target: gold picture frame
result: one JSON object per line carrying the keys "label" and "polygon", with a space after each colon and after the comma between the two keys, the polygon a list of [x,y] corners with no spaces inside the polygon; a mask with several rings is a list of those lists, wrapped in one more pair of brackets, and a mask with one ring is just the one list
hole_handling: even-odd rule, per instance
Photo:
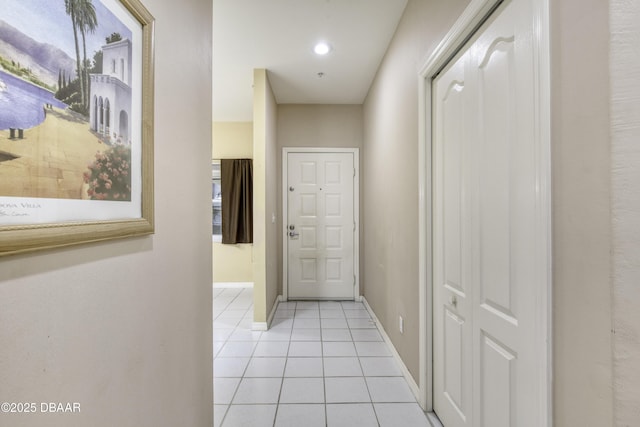
{"label": "gold picture frame", "polygon": [[[16,117],[2,117],[3,92],[6,103],[17,101],[6,99],[20,92],[2,79],[14,81],[15,75],[8,76],[0,66],[0,256],[9,255],[99,241],[154,234],[154,18],[138,0],[94,0],[55,2],[43,1],[49,4],[34,2],[14,2],[0,13],[0,39],[10,39],[17,46],[22,39],[50,45],[56,40],[38,40],[31,34],[26,34],[29,26],[59,25],[74,33],[76,57],[78,66],[71,72],[60,68],[56,85],[54,71],[41,71],[55,82],[47,86],[58,97],[63,88],[71,94],[63,107],[40,101],[45,119],[29,129],[21,129]],[[93,20],[102,20],[104,27],[94,23],[93,31],[102,33],[103,47],[95,52],[93,62],[80,55],[89,32],[82,34],[81,28],[89,29],[86,23],[75,21],[73,8],[78,4],[93,4]],[[89,135],[80,132],[84,151],[91,151],[94,144],[99,149],[84,163],[86,170],[78,182],[78,172],[85,160],[74,147],[81,142],[69,137],[63,141],[61,135],[78,135],[77,126],[85,126]],[[16,73],[23,73],[16,86],[22,85],[39,72],[37,53],[30,56],[30,66],[18,63]],[[19,18],[17,26],[5,21],[13,8],[23,9],[12,12],[40,14],[29,21]],[[116,160],[124,167],[118,169],[126,189],[116,193]],[[80,158],[71,167],[63,162],[76,157]],[[24,61],[29,51],[14,55]],[[17,60],[4,57],[4,62],[15,65]],[[59,194],[66,185],[74,191]],[[59,10],[46,10],[55,7],[65,8],[64,14]],[[130,157],[119,156],[119,149]],[[51,19],[57,22],[42,22],[38,20]],[[0,51],[0,65],[4,55]]]}

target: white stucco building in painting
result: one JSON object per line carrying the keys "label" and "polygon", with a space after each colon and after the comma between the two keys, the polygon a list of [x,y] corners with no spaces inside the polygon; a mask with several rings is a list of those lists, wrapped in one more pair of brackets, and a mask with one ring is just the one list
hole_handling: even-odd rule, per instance
{"label": "white stucco building in painting", "polygon": [[90,78],[91,84],[90,121],[91,129],[103,136],[110,142],[130,143],[131,91],[131,69],[132,55],[131,42],[128,38],[102,46],[103,56],[103,74],[91,74]]}

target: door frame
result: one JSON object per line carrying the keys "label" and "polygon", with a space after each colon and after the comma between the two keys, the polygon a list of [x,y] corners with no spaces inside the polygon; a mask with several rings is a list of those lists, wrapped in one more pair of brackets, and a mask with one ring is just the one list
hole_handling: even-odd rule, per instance
{"label": "door frame", "polygon": [[314,147],[282,147],[282,232],[281,236],[282,240],[282,270],[283,292],[282,296],[284,301],[288,301],[288,241],[287,237],[288,217],[288,190],[287,186],[288,178],[288,153],[317,153],[321,154],[340,153],[352,153],[354,162],[355,174],[353,183],[355,232],[354,233],[354,282],[354,300],[357,301],[361,300],[360,293],[360,215],[360,186],[359,179],[360,175],[359,162],[359,148],[336,148]]}
{"label": "door frame", "polygon": [[[433,203],[432,184],[433,180],[432,135],[432,81],[459,51],[504,0],[472,0],[468,6],[427,60],[419,73],[419,281],[419,403],[425,411],[433,412],[433,388],[434,384],[433,365],[434,344],[433,337],[433,249],[432,245]],[[535,74],[537,169],[537,180],[539,196],[536,215],[539,228],[545,231],[545,235],[536,255],[539,261],[538,269],[539,283],[545,284],[538,289],[536,301],[536,321],[538,326],[535,338],[538,350],[540,388],[539,403],[540,420],[546,420],[545,426],[552,426],[552,308],[551,171],[550,133],[551,113],[549,14],[549,0],[523,0],[531,3],[533,14],[532,18]]]}

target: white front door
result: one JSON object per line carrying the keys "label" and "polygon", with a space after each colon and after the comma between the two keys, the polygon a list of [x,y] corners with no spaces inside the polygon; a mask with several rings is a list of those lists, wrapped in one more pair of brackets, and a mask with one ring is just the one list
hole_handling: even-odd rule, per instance
{"label": "white front door", "polygon": [[286,233],[284,237],[287,248],[287,297],[293,299],[353,299],[355,295],[355,242],[356,230],[354,189],[355,165],[353,152],[332,152],[328,153],[308,152],[290,152],[286,154],[287,180],[286,184],[287,210]]}
{"label": "white front door", "polygon": [[548,235],[539,216],[540,209],[546,202],[540,189],[541,163],[537,147],[533,37],[534,23],[528,0],[510,0],[500,6],[461,52],[433,82],[434,112],[434,196],[433,200],[434,260],[434,409],[445,427],[539,427],[547,422],[542,418],[541,361],[537,359],[536,297],[547,275],[546,263],[539,258],[548,243]]}

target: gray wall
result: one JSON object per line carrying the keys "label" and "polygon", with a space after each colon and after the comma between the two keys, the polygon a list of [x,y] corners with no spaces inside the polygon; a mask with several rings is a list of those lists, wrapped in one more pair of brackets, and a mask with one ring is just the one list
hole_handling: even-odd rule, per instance
{"label": "gray wall", "polygon": [[[320,147],[343,148],[360,148],[360,193],[361,197],[360,210],[361,219],[360,240],[361,252],[364,245],[363,229],[364,215],[362,208],[363,191],[362,138],[363,123],[362,106],[358,105],[299,105],[283,104],[278,106],[277,135],[278,140],[277,153],[277,200],[278,218],[282,218],[282,147]],[[279,267],[278,272],[279,294],[283,294],[282,287],[283,279],[282,264],[283,233],[281,220],[278,220],[278,243]],[[360,262],[360,272],[363,268],[362,256]],[[362,291],[362,273],[361,274],[361,293]]]}
{"label": "gray wall", "polygon": [[559,426],[594,425],[611,425],[613,417],[612,394],[611,282],[610,277],[611,223],[610,208],[611,172],[609,104],[609,53],[608,2],[600,0],[566,0],[562,2],[551,2],[551,82],[552,96],[553,274],[554,422]]}
{"label": "gray wall", "polygon": [[640,38],[640,2],[630,2],[623,0],[612,0],[610,4],[611,18],[611,82],[612,187],[613,261],[612,270],[614,290],[614,399],[615,421],[617,426],[631,426],[638,423],[640,416],[640,311],[640,251],[637,247],[640,243],[640,147],[640,81],[640,59],[637,42]]}
{"label": "gray wall", "polygon": [[[268,317],[276,303],[282,282],[278,280],[278,271],[282,269],[282,264],[278,250],[278,227],[280,224],[277,213],[279,208],[277,204],[277,199],[272,196],[278,192],[280,188],[277,184],[278,182],[279,170],[277,166],[279,155],[277,144],[278,132],[278,105],[269,82],[266,96],[266,167],[267,171],[266,188],[268,195],[266,199],[266,208],[268,215],[266,258],[267,264],[267,287],[266,291],[267,299],[267,303],[266,312]],[[275,224],[273,220],[275,217]]]}
{"label": "gray wall", "polygon": [[[80,402],[82,412],[74,414],[0,414],[0,425],[14,427],[99,426],[212,426],[212,320],[210,210],[212,4],[208,0],[186,0],[180,3],[157,0],[145,0],[144,4],[156,18],[155,117],[155,198],[156,232],[154,236],[95,244],[0,259],[0,402]],[[188,108],[176,108],[176,100],[188,100]]]}
{"label": "gray wall", "polygon": [[[405,12],[364,104],[364,202],[365,222],[364,227],[365,245],[362,252],[364,260],[364,295],[375,312],[416,382],[419,374],[419,300],[418,273],[419,269],[418,248],[418,74],[428,57],[467,5],[469,0],[425,1],[409,0]],[[404,334],[400,334],[398,328],[398,315],[404,318]]]}

